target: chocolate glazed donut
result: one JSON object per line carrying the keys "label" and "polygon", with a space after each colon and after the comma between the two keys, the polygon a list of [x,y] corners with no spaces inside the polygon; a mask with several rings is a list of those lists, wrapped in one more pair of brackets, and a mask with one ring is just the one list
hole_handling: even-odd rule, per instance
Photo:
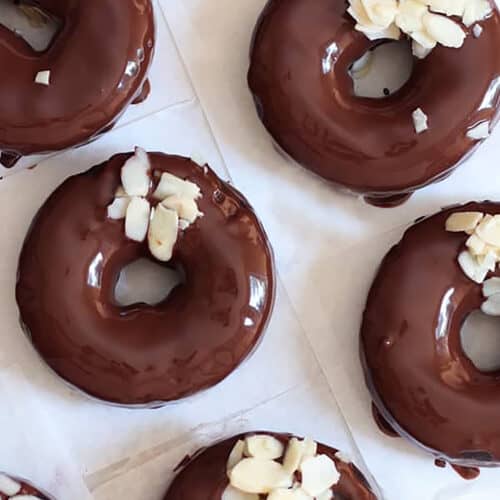
{"label": "chocolate glazed donut", "polygon": [[485,202],[450,208],[418,223],[408,230],[400,243],[393,248],[383,260],[368,297],[361,330],[361,355],[367,382],[379,413],[398,434],[415,442],[439,458],[456,466],[500,466],[500,444],[498,428],[498,419],[500,415],[500,386],[498,373],[484,373],[478,370],[462,350],[460,334],[463,323],[470,313],[479,309],[483,301],[482,287],[466,277],[456,259],[465,246],[464,234],[446,232],[445,223],[451,213],[466,211],[480,211],[494,215],[500,213],[500,204]]}
{"label": "chocolate glazed donut", "polygon": [[152,259],[147,243],[136,243],[125,236],[123,222],[107,219],[107,209],[120,183],[121,168],[131,154],[121,154],[83,174],[68,179],[54,192],[40,210],[29,231],[20,257],[16,295],[22,323],[34,346],[49,365],[68,382],[96,398],[117,404],[159,406],[163,403],[181,398],[214,385],[230,374],[252,351],[261,337],[272,311],[275,292],[274,264],[272,251],[262,226],[245,198],[232,187],[220,180],[213,171],[182,157],[154,153],[149,155],[155,176],[165,171],[198,184],[203,195],[198,204],[204,215],[178,237],[172,260],[165,265],[180,270],[186,279],[165,300],[155,305],[137,304],[122,308],[115,302],[114,291],[121,269],[139,258]]}
{"label": "chocolate glazed donut", "polygon": [[[496,6],[490,18],[480,23],[485,29],[479,38],[472,36],[470,28],[464,45],[458,50],[438,46],[424,60],[416,61],[411,78],[398,92],[384,99],[361,98],[354,95],[353,82],[349,74],[350,66],[365,53],[382,42],[368,40],[363,33],[354,30],[355,22],[347,13],[347,1],[341,0],[269,0],[255,30],[251,51],[251,63],[248,79],[261,120],[281,149],[300,164],[332,182],[355,193],[360,193],[377,205],[402,203],[414,190],[446,177],[479,143],[467,137],[467,131],[482,121],[497,122],[500,102],[500,59],[497,54],[500,43],[500,17]],[[422,134],[415,134],[412,112],[421,107],[429,117],[430,130]]]}
{"label": "chocolate glazed donut", "polygon": [[2,479],[6,479],[14,489],[13,490],[19,488],[17,492],[12,495],[3,492],[0,486],[0,500],[8,500],[12,498],[18,498],[19,494],[20,498],[24,498],[23,495],[28,495],[32,498],[36,498],[38,500],[55,500],[54,498],[45,493],[43,493],[27,481],[23,479],[8,475],[0,471],[0,475]]}
{"label": "chocolate glazed donut", "polygon": [[[45,52],[36,52],[28,43],[5,27],[0,26],[0,66],[9,70],[3,72],[0,82],[0,148],[5,166],[12,166],[21,156],[56,151],[86,143],[113,125],[125,108],[141,94],[154,51],[154,21],[151,0],[36,0],[22,3],[39,7],[62,21],[62,26]],[[50,84],[46,86],[34,83],[39,71],[50,71]]]}
{"label": "chocolate glazed donut", "polygon": [[[181,470],[169,488],[164,500],[220,500],[224,491],[229,483],[227,475],[226,466],[229,455],[236,442],[241,439],[259,432],[239,435],[216,444],[206,449],[201,450],[192,457],[187,457],[180,466]],[[318,453],[327,455],[334,461],[337,469],[341,475],[339,483],[333,487],[334,497],[344,500],[376,500],[376,497],[368,483],[362,474],[354,464],[341,461],[335,454],[339,451],[318,442]],[[294,436],[290,434],[280,434],[265,432],[264,434],[273,436],[285,444]]]}

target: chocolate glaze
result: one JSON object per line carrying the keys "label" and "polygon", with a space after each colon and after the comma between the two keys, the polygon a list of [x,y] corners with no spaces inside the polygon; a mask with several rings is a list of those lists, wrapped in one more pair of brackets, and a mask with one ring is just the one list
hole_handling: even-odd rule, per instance
{"label": "chocolate glaze", "polygon": [[436,456],[452,464],[466,467],[500,465],[500,444],[497,421],[500,414],[499,373],[484,373],[479,371],[463,351],[461,344],[461,327],[470,313],[480,308],[483,301],[481,286],[468,279],[458,265],[457,259],[468,237],[463,233],[450,233],[445,230],[445,222],[451,213],[459,211],[478,211],[494,214],[500,214],[500,203],[484,202],[449,208],[412,226],[405,234],[401,242],[392,249],[383,260],[368,297],[361,330],[361,356],[367,382],[378,410],[391,427],[401,435],[412,440]]}
{"label": "chocolate glaze", "polygon": [[[31,484],[25,480],[11,475],[5,474],[7,475],[17,482],[22,485],[20,492],[16,495],[33,495],[42,500],[54,500],[53,497],[48,496],[46,493],[43,493]],[[0,492],[0,500],[8,500],[13,497],[6,496]]]}
{"label": "chocolate glaze", "polygon": [[143,304],[120,307],[114,300],[114,290],[121,268],[140,258],[153,259],[146,243],[137,243],[125,238],[124,222],[107,219],[107,209],[120,183],[121,168],[131,154],[121,154],[83,174],[68,179],[50,197],[40,210],[29,231],[20,257],[16,295],[22,322],[35,347],[46,361],[61,377],[94,397],[114,403],[130,405],[159,404],[184,397],[218,383],[232,372],[256,346],[271,314],[275,292],[274,265],[272,251],[262,226],[245,198],[235,189],[222,181],[207,167],[201,167],[186,158],[153,153],[150,157],[155,174],[167,171],[198,184],[203,194],[198,206],[205,215],[180,235],[171,261],[167,265],[181,270],[186,279],[165,300],[154,306]]}
{"label": "chocolate glaze", "polygon": [[[255,433],[246,433],[220,442],[195,454],[188,462],[174,480],[163,500],[220,500],[224,491],[229,483],[226,471],[226,466],[229,455],[235,443],[239,440]],[[335,497],[344,500],[376,500],[377,497],[362,474],[354,464],[341,461],[335,455],[338,450],[318,443],[318,453],[325,454],[335,461],[336,467],[341,475],[339,483],[333,489]],[[274,436],[286,445],[293,435],[287,434],[279,434],[268,432],[262,433]]]}
{"label": "chocolate glaze", "polygon": [[[298,163],[331,181],[354,192],[363,194],[378,205],[387,197],[402,203],[404,195],[441,178],[455,168],[478,143],[466,137],[467,130],[481,121],[490,120],[496,123],[500,104],[500,59],[497,54],[500,43],[500,17],[497,7],[489,19],[480,23],[484,28],[482,35],[476,39],[470,33],[461,49],[450,49],[439,45],[425,60],[416,60],[412,77],[398,92],[384,99],[359,98],[354,95],[353,83],[348,73],[353,62],[381,42],[368,40],[365,35],[354,30],[354,21],[346,12],[346,0],[269,0],[257,24],[251,49],[251,62],[248,79],[260,117],[276,142]],[[420,135],[415,133],[412,112],[420,106],[429,117],[430,130]]]}
{"label": "chocolate glaze", "polygon": [[[62,28],[44,52],[36,52],[28,43],[5,27],[0,26],[0,66],[10,71],[3,71],[0,83],[0,149],[13,157],[55,151],[86,143],[112,124],[141,91],[152,59],[154,47],[154,21],[151,0],[37,0],[28,3],[38,6],[62,20]],[[51,70],[50,86],[34,83],[35,75],[41,70]]]}

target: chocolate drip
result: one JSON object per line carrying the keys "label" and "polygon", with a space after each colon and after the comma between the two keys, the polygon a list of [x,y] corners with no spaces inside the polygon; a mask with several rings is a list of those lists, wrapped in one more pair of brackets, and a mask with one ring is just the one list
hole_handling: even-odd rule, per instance
{"label": "chocolate drip", "polygon": [[[86,143],[98,135],[100,131],[113,124],[143,87],[154,51],[154,20],[151,0],[39,0],[32,3],[60,19],[63,25],[46,51],[36,52],[29,44],[5,27],[0,26],[0,67],[10,69],[3,73],[0,83],[0,149],[19,156],[56,151]],[[35,77],[40,70],[50,71],[50,86],[35,84]]]}
{"label": "chocolate drip", "polygon": [[[338,185],[365,196],[370,203],[387,206],[402,202],[413,191],[446,176],[474,149],[478,142],[467,137],[467,130],[483,121],[491,121],[492,126],[497,122],[500,99],[500,59],[497,54],[500,43],[500,16],[496,5],[491,16],[480,24],[484,29],[479,38],[473,37],[470,28],[464,44],[459,50],[438,46],[425,59],[416,61],[412,76],[402,89],[383,100],[356,97],[349,69],[353,63],[381,41],[370,41],[364,34],[354,30],[355,22],[348,14],[346,0],[269,0],[256,26],[251,51],[251,62],[248,80],[261,120],[280,147],[298,163]],[[415,132],[412,114],[418,108],[422,108],[429,118],[430,129],[420,135]]]}
{"label": "chocolate drip", "polygon": [[467,234],[446,232],[445,223],[451,213],[465,211],[476,211],[492,214],[500,214],[500,203],[484,202],[449,208],[412,226],[405,234],[401,242],[392,249],[383,260],[368,297],[361,330],[361,353],[367,384],[384,415],[390,415],[389,424],[405,437],[452,464],[467,467],[500,465],[500,447],[497,421],[500,410],[498,373],[484,373],[478,370],[462,349],[460,332],[464,321],[470,313],[479,309],[483,301],[482,287],[466,277],[457,262],[458,255],[463,250]]}
{"label": "chocolate drip", "polygon": [[[196,183],[203,194],[198,206],[205,215],[179,235],[172,260],[165,265],[182,270],[186,280],[162,302],[153,306],[137,304],[122,308],[114,300],[114,289],[122,268],[140,258],[153,259],[146,243],[137,243],[126,239],[123,220],[114,221],[107,218],[107,208],[120,184],[121,168],[130,155],[119,155],[83,174],[68,179],[50,197],[37,214],[25,242],[20,259],[16,294],[22,323],[33,344],[48,364],[66,381],[97,398],[120,404],[158,406],[165,402],[181,398],[218,383],[232,372],[257,345],[265,329],[273,307],[275,282],[272,251],[264,230],[246,199],[236,190],[219,179],[213,171],[184,158],[154,153],[149,155],[154,173],[168,172]],[[221,197],[214,199],[213,193],[222,193]]]}
{"label": "chocolate drip", "polygon": [[[195,454],[194,458],[185,463],[184,467],[174,480],[163,500],[220,500],[224,491],[228,485],[228,480],[226,468],[227,460],[234,445],[238,440],[255,433],[250,433],[243,435],[239,435],[216,444]],[[337,450],[322,444],[318,444],[318,453],[328,455],[335,463],[340,475],[340,482],[333,487],[334,497],[344,500],[373,500],[377,499],[368,482],[354,464],[341,461],[336,456]],[[293,435],[287,434],[280,434],[265,432],[265,434],[274,436],[286,445]]]}

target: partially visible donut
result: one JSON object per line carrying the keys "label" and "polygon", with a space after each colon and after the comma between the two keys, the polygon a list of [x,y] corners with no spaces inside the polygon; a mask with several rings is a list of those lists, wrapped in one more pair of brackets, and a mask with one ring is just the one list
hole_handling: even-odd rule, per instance
{"label": "partially visible donut", "polygon": [[154,306],[143,304],[120,307],[114,299],[114,288],[122,268],[139,258],[154,259],[147,241],[133,241],[125,235],[123,220],[109,219],[108,210],[123,179],[124,165],[137,158],[130,154],[121,154],[83,174],[68,179],[53,193],[37,214],[26,238],[20,258],[16,294],[22,323],[34,346],[49,365],[66,381],[98,399],[125,405],[157,405],[184,397],[212,386],[228,376],[256,347],[270,318],[275,297],[275,277],[272,251],[264,230],[248,202],[235,188],[224,182],[207,166],[202,167],[187,158],[151,152],[149,174],[152,180],[146,197],[159,211],[159,204],[154,195],[163,175],[170,174],[179,179],[188,180],[202,192],[197,204],[204,215],[184,230],[180,229],[171,260],[163,265],[181,270],[186,279],[165,300]]}
{"label": "partially visible donut", "polygon": [[42,492],[27,481],[13,476],[8,475],[0,471],[0,500],[54,500],[53,498]]}
{"label": "partially visible donut", "polygon": [[[179,467],[180,471],[170,486],[163,500],[221,500],[221,498],[240,498],[257,499],[272,498],[274,495],[265,495],[231,496],[229,489],[234,491],[230,484],[230,470],[228,466],[235,467],[238,459],[244,459],[249,453],[243,455],[245,446],[248,452],[247,438],[257,437],[266,439],[277,440],[285,453],[292,440],[300,444],[305,441],[290,434],[281,434],[266,432],[242,434],[220,442],[200,451],[191,457],[187,457]],[[344,458],[343,454],[331,447],[308,440],[312,444],[316,445],[316,457],[324,455],[336,471],[335,483],[331,489],[326,490],[316,498],[351,500],[373,500],[377,499],[368,482],[354,464]],[[294,482],[294,487],[298,488],[303,477],[297,469],[291,477]],[[312,498],[301,489],[302,495],[290,497],[299,499]],[[283,464],[286,459],[283,455],[276,458],[277,462]],[[227,489],[226,496],[222,496]],[[302,457],[299,462],[306,458]]]}
{"label": "partially visible donut", "polygon": [[500,214],[500,203],[483,202],[448,208],[413,225],[398,244],[388,253],[381,264],[368,296],[361,329],[361,356],[367,382],[379,414],[398,434],[421,446],[436,457],[457,466],[500,466],[500,445],[497,421],[500,415],[500,387],[498,372],[488,373],[479,370],[464,352],[461,342],[461,328],[468,315],[484,306],[483,286],[480,281],[500,274],[498,268],[488,263],[481,276],[470,279],[462,270],[465,244],[469,237],[464,232],[450,232],[445,229],[448,218],[453,214],[475,212],[494,215]]}
{"label": "partially visible donut", "polygon": [[[474,28],[462,27],[468,35],[462,48],[449,48],[439,45],[424,60],[416,60],[412,76],[400,90],[386,99],[361,98],[354,95],[354,85],[349,73],[351,66],[367,51],[385,41],[380,39],[372,41],[355,29],[355,20],[347,13],[348,3],[344,0],[269,0],[256,26],[251,49],[251,59],[248,80],[261,120],[280,148],[296,162],[343,188],[363,195],[375,204],[396,204],[405,200],[413,191],[446,176],[471,153],[479,141],[467,134],[478,124],[489,124],[489,130],[497,123],[500,103],[498,84],[500,76],[500,16],[496,5],[489,18],[481,22],[482,32],[478,38],[472,34]],[[412,115],[420,107],[428,117],[430,129],[417,135]]]}
{"label": "partially visible donut", "polygon": [[[155,38],[153,10],[151,0],[33,0],[22,3],[39,7],[60,19],[63,25],[45,52],[37,52],[20,37],[5,27],[0,26],[0,65],[3,69],[0,84],[0,147],[4,163],[11,167],[20,156],[56,151],[86,143],[114,124],[125,108],[141,94],[153,55]],[[34,83],[38,73],[49,71],[50,85]]]}

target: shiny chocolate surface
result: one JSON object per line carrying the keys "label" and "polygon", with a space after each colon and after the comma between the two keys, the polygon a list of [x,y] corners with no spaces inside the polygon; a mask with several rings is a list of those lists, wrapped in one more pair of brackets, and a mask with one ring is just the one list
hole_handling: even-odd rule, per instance
{"label": "shiny chocolate surface", "polygon": [[115,301],[114,291],[121,269],[139,258],[153,259],[146,244],[126,239],[123,220],[115,221],[107,218],[107,209],[120,183],[121,168],[131,154],[121,154],[83,174],[69,178],[50,197],[37,214],[26,238],[19,263],[16,295],[22,323],[34,346],[49,365],[65,380],[96,398],[119,404],[142,405],[172,401],[210,387],[228,376],[254,349],[265,329],[273,307],[275,291],[275,277],[272,251],[264,230],[246,199],[235,189],[218,178],[213,171],[181,157],[150,153],[156,185],[161,172],[168,172],[198,184],[203,195],[198,204],[204,216],[179,235],[172,260],[167,265],[180,270],[186,279],[157,305],[136,304],[121,308]]}
{"label": "shiny chocolate surface", "polygon": [[[287,444],[292,435],[288,434],[280,434],[263,432],[239,435],[216,444],[197,453],[183,462],[182,469],[174,480],[163,500],[220,500],[224,491],[229,483],[226,470],[226,466],[229,455],[235,443],[239,440],[253,434],[264,434],[271,435],[279,439],[282,443]],[[351,463],[346,463],[338,459],[335,455],[338,450],[318,443],[318,453],[327,455],[334,461],[341,476],[338,484],[333,487],[334,497],[343,500],[376,500],[377,498],[366,480],[358,469]]]}
{"label": "shiny chocolate surface", "polygon": [[[0,150],[12,157],[60,150],[87,142],[112,124],[141,91],[152,59],[155,39],[153,11],[151,0],[39,0],[30,2],[61,20],[61,28],[45,51],[37,52],[23,39],[0,25],[0,65],[3,69],[0,84]],[[35,84],[37,72],[50,70],[50,86]]]}
{"label": "shiny chocolate surface", "polygon": [[500,203],[484,202],[449,208],[412,226],[405,234],[401,242],[392,249],[383,260],[368,297],[361,330],[361,353],[366,379],[381,418],[386,420],[390,428],[424,447],[438,458],[459,466],[500,465],[500,443],[498,431],[498,417],[500,413],[500,384],[497,372],[488,373],[479,371],[463,351],[461,341],[461,328],[468,315],[479,309],[483,301],[482,286],[468,279],[460,268],[457,259],[468,237],[465,233],[453,233],[445,231],[445,222],[452,212],[477,211],[492,214],[500,214]]}
{"label": "shiny chocolate surface", "polygon": [[[346,0],[269,0],[255,30],[248,81],[263,123],[279,146],[298,163],[336,184],[367,197],[372,204],[384,205],[383,199],[388,197],[391,203],[404,201],[406,193],[443,178],[469,154],[479,142],[466,137],[468,130],[483,121],[497,122],[500,102],[500,15],[496,7],[490,18],[480,23],[484,30],[479,38],[472,36],[470,28],[464,45],[458,50],[439,46],[423,60],[416,60],[411,78],[398,92],[384,99],[361,98],[354,95],[353,82],[348,72],[353,63],[381,41],[371,41],[354,29],[355,23],[346,11]],[[421,134],[415,133],[412,112],[421,107],[429,119],[429,130]]]}

